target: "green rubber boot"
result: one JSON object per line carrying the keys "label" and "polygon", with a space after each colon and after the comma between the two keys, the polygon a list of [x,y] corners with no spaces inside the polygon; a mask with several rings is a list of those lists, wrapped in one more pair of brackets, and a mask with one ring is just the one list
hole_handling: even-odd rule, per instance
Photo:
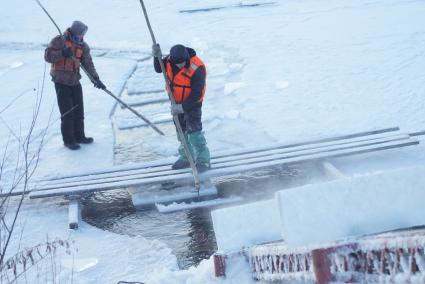
{"label": "green rubber boot", "polygon": [[[178,150],[179,156],[179,160],[186,161],[188,161],[188,159],[184,150],[183,144],[181,142],[179,138],[180,144]],[[185,137],[189,147],[189,149],[194,160],[196,160],[196,153],[195,153],[193,148],[190,142],[187,134],[185,134]]]}
{"label": "green rubber boot", "polygon": [[188,139],[192,152],[194,155],[195,163],[197,167],[199,172],[203,172],[209,169],[210,167],[210,154],[209,149],[208,149],[206,140],[202,131],[196,131],[198,132],[189,133],[188,135]]}

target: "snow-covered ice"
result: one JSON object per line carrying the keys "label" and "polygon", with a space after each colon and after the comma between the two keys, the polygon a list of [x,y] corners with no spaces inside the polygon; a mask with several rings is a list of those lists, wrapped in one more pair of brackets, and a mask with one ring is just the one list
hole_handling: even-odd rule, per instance
{"label": "snow-covered ice", "polygon": [[[155,33],[165,53],[177,42],[194,47],[208,67],[207,91],[203,111],[205,132],[211,151],[269,144],[279,141],[287,143],[398,125],[405,131],[424,130],[425,56],[423,48],[425,37],[423,19],[425,4],[421,1],[385,0],[278,1],[275,5],[241,9],[235,8],[195,13],[178,13],[182,10],[219,6],[236,6],[240,0],[201,1],[145,1]],[[25,200],[9,255],[24,247],[30,247],[49,239],[61,238],[73,241],[74,253],[74,272],[69,267],[69,255],[58,255],[57,264],[61,269],[57,281],[80,283],[116,282],[122,280],[154,283],[248,283],[252,281],[247,267],[242,263],[234,264],[224,280],[214,279],[212,260],[205,260],[197,267],[179,272],[175,256],[164,244],[137,237],[123,236],[100,230],[82,222],[80,231],[68,231],[66,207],[59,200],[33,201]],[[44,4],[63,30],[77,18],[89,25],[86,39],[92,48],[95,64],[102,79],[111,91],[118,95],[125,86],[132,92],[163,88],[160,75],[149,69],[150,60],[142,61],[150,53],[151,42],[138,1],[64,1],[44,0]],[[11,130],[24,134],[29,127],[36,95],[41,91],[45,66],[43,59],[43,47],[58,32],[34,1],[16,0],[3,3],[0,12],[0,126],[0,149],[4,149]],[[54,176],[82,170],[112,166],[114,136],[110,115],[115,103],[112,98],[94,88],[86,78],[82,80],[85,97],[87,135],[95,136],[95,144],[83,147],[80,152],[70,152],[62,146],[54,88],[47,73],[36,134],[50,123],[36,176]],[[421,164],[425,161],[424,146],[413,149],[403,149],[354,157],[334,159],[334,164],[349,176]],[[176,154],[175,136],[163,140],[153,132],[150,137],[137,137],[133,143],[143,143],[147,148],[170,157]],[[3,170],[2,183],[7,184],[13,178],[14,165],[10,164]],[[246,5],[256,1],[246,0]]]}

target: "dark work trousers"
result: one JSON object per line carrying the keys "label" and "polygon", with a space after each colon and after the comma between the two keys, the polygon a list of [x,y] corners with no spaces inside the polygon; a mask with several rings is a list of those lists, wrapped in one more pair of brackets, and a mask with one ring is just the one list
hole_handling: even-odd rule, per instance
{"label": "dark work trousers", "polygon": [[178,117],[181,126],[184,133],[186,134],[195,132],[203,130],[202,129],[202,124],[201,120],[202,116],[202,111],[201,107],[197,107],[180,115],[179,113]]}
{"label": "dark work trousers", "polygon": [[[188,143],[189,150],[196,164],[202,165],[210,167],[210,154],[209,150],[207,146],[207,142],[202,131],[202,121],[201,123],[202,111],[200,106],[183,114],[179,115],[179,120]],[[184,148],[181,143],[178,150],[179,154],[179,160],[187,161],[187,157]]]}
{"label": "dark work trousers", "polygon": [[81,84],[73,86],[64,85],[64,84],[55,83],[55,87],[57,96],[57,100],[59,108],[61,115],[61,131],[64,143],[74,143],[81,139],[85,137],[84,128],[84,114],[83,97]]}

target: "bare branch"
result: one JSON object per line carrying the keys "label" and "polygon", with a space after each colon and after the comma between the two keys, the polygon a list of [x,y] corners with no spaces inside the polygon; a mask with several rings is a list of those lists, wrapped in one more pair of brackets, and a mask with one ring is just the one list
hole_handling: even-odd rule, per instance
{"label": "bare branch", "polygon": [[[7,158],[8,149],[10,141],[10,135],[9,135],[7,140],[6,143],[3,155],[1,164],[0,165],[0,181],[2,180],[3,172],[4,168]],[[0,185],[0,193],[2,193],[3,189]]]}
{"label": "bare branch", "polygon": [[31,268],[33,267],[48,257],[50,257],[52,267],[53,277],[54,279],[55,271],[55,258],[58,248],[63,248],[68,255],[71,244],[69,240],[64,240],[58,239],[54,241],[48,240],[44,243],[38,245],[31,248],[27,248],[17,253],[13,256],[6,260],[4,264],[0,265],[0,272],[2,277],[8,276],[7,273],[11,271],[13,275],[13,279],[9,279],[8,283],[14,283]]}
{"label": "bare branch", "polygon": [[35,91],[35,89],[30,89],[23,91],[23,92],[14,98],[13,97],[12,101],[1,110],[0,109],[0,114],[1,114],[14,104],[16,101],[27,93],[31,91]]}
{"label": "bare branch", "polygon": [[[41,133],[41,140],[35,153],[32,152],[31,145],[33,134],[36,127],[40,112],[42,103],[46,71],[46,64],[45,66],[41,88],[39,86],[35,102],[32,113],[32,118],[30,122],[29,128],[24,138],[21,136],[22,130],[21,126],[18,136],[0,116],[1,121],[5,124],[9,131],[9,135],[14,137],[18,142],[17,156],[16,159],[15,170],[13,174],[12,185],[8,195],[2,200],[0,209],[2,213],[1,218],[0,226],[6,229],[5,241],[1,243],[0,267],[4,267],[5,255],[12,237],[19,214],[23,205],[26,190],[30,179],[34,173],[39,161],[42,146],[44,145],[44,139],[47,132],[46,127]],[[23,182],[23,191],[19,199],[15,210],[12,214],[12,220],[10,225],[6,222],[5,217],[11,194],[14,189]],[[23,265],[25,271],[27,267],[27,260],[28,259],[21,255],[14,260]],[[3,169],[7,154],[5,153],[3,157],[2,169],[1,173],[3,173]],[[15,265],[13,272],[14,276],[18,277]],[[6,262],[10,265],[10,261]],[[20,158],[22,154],[22,159]]]}

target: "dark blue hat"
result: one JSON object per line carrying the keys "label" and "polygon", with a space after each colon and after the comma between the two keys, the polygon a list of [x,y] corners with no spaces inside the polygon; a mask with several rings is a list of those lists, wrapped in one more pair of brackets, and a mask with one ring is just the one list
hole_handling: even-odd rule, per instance
{"label": "dark blue hat", "polygon": [[170,61],[174,64],[178,64],[186,61],[189,60],[189,54],[185,46],[181,45],[182,44],[177,44],[170,49]]}
{"label": "dark blue hat", "polygon": [[71,26],[70,29],[71,33],[74,35],[83,35],[87,32],[88,28],[83,22],[79,21],[74,21]]}

